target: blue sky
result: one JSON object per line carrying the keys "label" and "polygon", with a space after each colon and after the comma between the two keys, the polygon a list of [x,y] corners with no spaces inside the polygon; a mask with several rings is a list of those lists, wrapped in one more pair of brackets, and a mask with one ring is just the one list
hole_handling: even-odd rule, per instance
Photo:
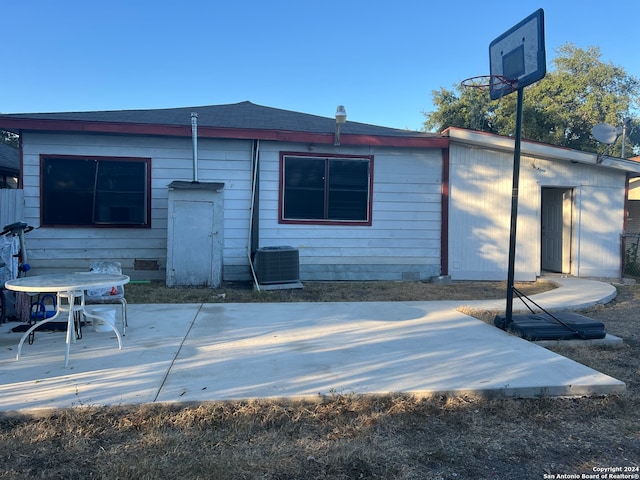
{"label": "blue sky", "polygon": [[557,47],[569,41],[582,48],[600,46],[603,61],[623,67],[629,74],[640,78],[640,59],[633,27],[640,15],[640,2],[625,0],[482,1],[374,0],[241,0],[225,1],[187,0],[183,2],[156,0],[22,0],[2,3],[0,37],[5,59],[0,80],[0,113],[167,108],[232,103],[248,100],[262,105],[331,117],[340,103],[346,107],[348,120],[400,128],[421,129],[425,112],[433,110],[432,91],[443,87],[451,89],[465,78],[489,73],[488,46],[491,41],[539,8],[544,8],[548,70]]}

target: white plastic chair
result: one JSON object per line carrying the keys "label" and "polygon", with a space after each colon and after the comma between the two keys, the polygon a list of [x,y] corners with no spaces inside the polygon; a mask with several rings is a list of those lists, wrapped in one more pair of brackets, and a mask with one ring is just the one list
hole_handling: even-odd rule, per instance
{"label": "white plastic chair", "polygon": [[[122,318],[123,326],[122,335],[124,336],[128,325],[127,318],[127,304],[124,291],[124,286],[117,286],[103,291],[93,290],[87,290],[85,293],[85,304],[105,304],[120,303],[122,306]],[[89,265],[90,272],[99,273],[105,273],[121,275],[122,271],[120,262],[112,261],[94,261]]]}

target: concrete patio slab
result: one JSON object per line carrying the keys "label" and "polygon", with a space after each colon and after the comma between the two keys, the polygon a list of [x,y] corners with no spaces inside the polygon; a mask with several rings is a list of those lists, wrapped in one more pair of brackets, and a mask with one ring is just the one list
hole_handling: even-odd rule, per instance
{"label": "concrete patio slab", "polygon": [[64,368],[65,333],[55,332],[37,332],[33,345],[24,344],[20,360],[16,360],[17,344],[22,334],[8,331],[18,323],[8,323],[1,325],[0,336],[0,410],[12,410],[89,405],[139,404],[155,401],[159,390],[201,305],[183,305],[168,307],[164,305],[129,305],[130,317],[126,335],[123,339],[123,349],[119,351],[114,333],[99,333],[86,326],[83,330],[83,338],[71,345],[69,368]]}
{"label": "concrete patio slab", "polygon": [[[319,397],[335,393],[369,394],[403,392],[427,395],[446,393],[509,397],[564,396],[619,393],[625,390],[624,383],[456,311],[463,304],[489,308],[493,302],[444,301],[440,302],[407,302],[129,305],[129,325],[122,350],[118,350],[115,335],[85,328],[83,338],[71,346],[70,368],[64,369],[64,333],[37,332],[34,345],[25,345],[19,362],[15,357],[20,334],[7,331],[16,324],[0,324],[0,410],[23,410],[91,405],[107,405],[261,398]],[[546,293],[545,302],[557,309],[593,302],[601,303],[616,290],[607,284],[576,279],[577,289],[568,278],[553,296]],[[572,288],[573,299],[562,292],[566,287]],[[494,302],[497,309],[504,308],[503,302]]]}
{"label": "concrete patio slab", "polygon": [[253,304],[249,305],[204,305],[157,399],[163,401],[205,400],[282,397],[318,397],[334,392],[380,393],[403,392],[425,395],[445,393],[486,395],[508,397],[561,396],[603,394],[622,391],[625,384],[456,311],[452,302],[410,302],[374,303]]}

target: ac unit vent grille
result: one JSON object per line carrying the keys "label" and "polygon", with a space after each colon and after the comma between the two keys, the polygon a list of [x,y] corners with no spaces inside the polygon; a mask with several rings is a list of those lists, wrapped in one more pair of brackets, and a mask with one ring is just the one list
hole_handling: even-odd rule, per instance
{"label": "ac unit vent grille", "polygon": [[287,246],[281,246],[277,247],[264,247],[257,250],[254,263],[254,267],[259,284],[269,284],[290,283],[299,282],[299,254],[298,250]]}

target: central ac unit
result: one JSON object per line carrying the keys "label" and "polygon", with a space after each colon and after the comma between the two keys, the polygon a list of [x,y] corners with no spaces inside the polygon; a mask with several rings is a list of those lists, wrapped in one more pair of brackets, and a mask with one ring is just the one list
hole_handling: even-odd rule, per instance
{"label": "central ac unit", "polygon": [[274,284],[299,282],[299,253],[297,249],[287,246],[278,246],[274,247],[263,247],[258,249],[255,256],[254,265],[257,278],[259,284]]}

